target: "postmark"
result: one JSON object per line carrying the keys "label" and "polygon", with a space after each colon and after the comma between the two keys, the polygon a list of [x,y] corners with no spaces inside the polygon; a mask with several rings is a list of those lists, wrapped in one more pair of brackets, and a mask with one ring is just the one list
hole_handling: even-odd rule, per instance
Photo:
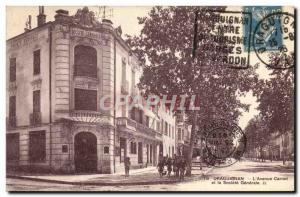
{"label": "postmark", "polygon": [[[295,30],[294,23],[294,15],[289,13],[283,12],[278,12],[266,15],[257,25],[254,31],[252,44],[256,54],[259,60],[268,67],[274,69],[286,69],[294,67],[295,62],[294,59],[295,36],[294,31]],[[282,36],[277,36],[280,34]]]}
{"label": "postmark", "polygon": [[205,150],[206,154],[204,160],[207,165],[218,167],[224,167],[229,166],[235,163],[240,160],[244,153],[246,149],[246,138],[243,132],[240,127],[236,124],[229,121],[223,120],[216,120],[204,126],[205,146]]}
{"label": "postmark", "polygon": [[[252,16],[250,12],[232,11],[227,10],[225,11],[211,11],[215,14],[208,19],[212,21],[207,21],[208,24],[212,22],[213,26],[209,32],[204,31],[200,31],[198,37],[198,42],[201,43],[201,51],[210,51],[218,55],[212,56],[209,61],[216,62],[229,68],[240,69],[245,69],[249,68],[250,60],[250,41],[252,22]],[[244,28],[245,26],[249,27],[250,31],[244,32]]]}

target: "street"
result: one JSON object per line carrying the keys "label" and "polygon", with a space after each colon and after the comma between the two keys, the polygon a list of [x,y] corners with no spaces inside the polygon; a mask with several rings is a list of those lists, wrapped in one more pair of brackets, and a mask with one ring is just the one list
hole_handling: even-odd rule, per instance
{"label": "street", "polygon": [[282,166],[282,162],[268,162],[242,161],[230,166],[221,168],[215,168],[208,173],[205,177],[199,177],[195,180],[177,183],[158,185],[148,185],[126,186],[86,186],[76,185],[58,184],[18,179],[7,178],[7,190],[10,191],[226,191],[272,191],[280,191],[293,190],[294,184],[294,169],[291,167],[286,167]]}

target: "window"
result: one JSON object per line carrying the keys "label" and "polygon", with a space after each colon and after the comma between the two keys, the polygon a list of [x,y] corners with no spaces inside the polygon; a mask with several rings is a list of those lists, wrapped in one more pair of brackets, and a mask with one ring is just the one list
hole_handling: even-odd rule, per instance
{"label": "window", "polygon": [[135,107],[133,107],[130,111],[130,118],[133,120],[135,120]]}
{"label": "window", "polygon": [[75,89],[75,110],[86,110],[97,111],[97,91],[95,90],[91,90]]}
{"label": "window", "polygon": [[182,140],[184,140],[184,129],[182,129]]}
{"label": "window", "polygon": [[138,163],[143,163],[143,146],[142,142],[138,142]]}
{"label": "window", "polygon": [[169,123],[165,122],[165,135],[168,135],[168,124]]}
{"label": "window", "polygon": [[122,84],[125,85],[126,83],[126,63],[123,59],[122,62],[122,77],[121,81],[122,79]]}
{"label": "window", "polygon": [[146,148],[146,153],[147,163],[149,163],[149,145],[147,143]]}
{"label": "window", "polygon": [[16,115],[16,96],[10,96],[9,99],[9,117],[15,117]]}
{"label": "window", "polygon": [[170,123],[168,129],[169,127],[169,137],[171,137],[171,126]]}
{"label": "window", "polygon": [[46,158],[46,140],[45,131],[33,131],[29,133],[29,157],[31,162],[44,162]]}
{"label": "window", "polygon": [[41,111],[40,108],[40,90],[37,90],[33,92],[33,113],[37,113]]}
{"label": "window", "polygon": [[173,145],[172,147],[172,157],[174,154],[175,149]]}
{"label": "window", "polygon": [[130,153],[133,154],[137,154],[137,146],[136,142],[131,142],[130,147]]}
{"label": "window", "polygon": [[181,140],[181,135],[182,137],[181,132],[181,128],[179,128],[178,131],[178,140]]}
{"label": "window", "polygon": [[7,134],[6,137],[6,155],[7,161],[10,161],[19,160],[19,133],[15,133],[11,134]]}
{"label": "window", "polygon": [[77,45],[74,49],[74,75],[77,76],[85,76],[90,77],[97,78],[97,52],[94,48],[89,46]]}
{"label": "window", "polygon": [[158,120],[156,123],[156,131],[160,132],[160,122]]}
{"label": "window", "polygon": [[110,147],[106,146],[104,148],[104,154],[109,154],[109,148]]}
{"label": "window", "polygon": [[144,114],[143,110],[139,109],[139,120],[138,118],[139,123],[143,124],[143,120]]}
{"label": "window", "polygon": [[149,145],[150,147],[150,163],[152,163],[153,149],[151,144]]}
{"label": "window", "polygon": [[146,118],[146,126],[149,127],[150,127],[150,121],[149,116],[145,116]]}
{"label": "window", "polygon": [[127,154],[127,143],[126,138],[120,137],[120,161],[121,163],[124,162],[124,159]]}
{"label": "window", "polygon": [[10,79],[9,77],[10,81],[11,82],[17,81],[16,80],[16,58],[10,58]]}
{"label": "window", "polygon": [[40,55],[40,50],[36,50],[35,52],[34,50],[33,57],[33,74],[35,75],[40,74],[40,58],[41,60]]}
{"label": "window", "polygon": [[132,91],[134,91],[136,81],[135,83],[135,72],[136,71],[132,70],[132,79],[131,84],[132,82],[131,86],[132,84]]}
{"label": "window", "polygon": [[172,126],[172,139],[174,139],[174,126]]}

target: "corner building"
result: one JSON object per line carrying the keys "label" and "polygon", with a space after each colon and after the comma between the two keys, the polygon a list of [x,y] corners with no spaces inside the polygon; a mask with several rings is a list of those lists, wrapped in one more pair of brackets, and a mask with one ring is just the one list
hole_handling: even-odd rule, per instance
{"label": "corner building", "polygon": [[[130,110],[125,106],[119,108],[106,110],[100,108],[100,99],[109,94],[111,98],[104,101],[106,105],[115,105],[118,95],[138,95],[139,91],[136,86],[142,73],[141,66],[134,55],[121,37],[121,29],[115,29],[110,20],[104,19],[100,22],[95,19],[93,13],[86,7],[78,10],[74,16],[70,16],[67,10],[57,10],[54,22],[46,22],[46,16],[41,8],[38,17],[38,26],[33,29],[28,29],[22,34],[7,40],[7,63],[6,67],[7,93],[6,115],[7,119],[7,169],[36,170],[70,173],[112,173],[124,171],[124,157],[130,157],[132,168],[140,168],[156,165],[159,154],[171,154],[172,149],[176,150],[175,143],[175,118],[172,113],[160,113],[161,110],[145,110],[135,107]],[[163,138],[163,120],[168,120],[168,138]],[[164,150],[164,143],[168,145],[168,150]]]}

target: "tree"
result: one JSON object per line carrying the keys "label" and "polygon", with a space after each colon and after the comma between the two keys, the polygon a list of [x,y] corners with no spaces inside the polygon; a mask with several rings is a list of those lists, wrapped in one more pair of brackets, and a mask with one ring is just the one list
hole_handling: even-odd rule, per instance
{"label": "tree", "polygon": [[245,133],[247,140],[247,152],[250,153],[253,151],[259,150],[259,152],[261,160],[262,161],[265,159],[263,153],[263,148],[268,145],[270,138],[270,132],[266,124],[265,125],[265,121],[262,116],[256,116],[250,120],[246,128],[245,129]]}
{"label": "tree", "polygon": [[[270,133],[276,133],[283,138],[287,132],[291,132],[294,131],[294,98],[294,68],[283,70],[273,69],[271,75],[270,73],[271,78],[267,80],[260,80],[259,83],[260,85],[255,87],[254,92],[258,98],[259,105],[258,108],[262,116],[265,121],[264,123],[268,128]],[[285,163],[285,157],[287,153],[283,153],[283,163]],[[284,147],[284,141],[282,138],[282,144]]]}
{"label": "tree", "polygon": [[228,56],[228,52],[217,52],[213,50],[207,50],[207,46],[214,47],[219,46],[230,45],[227,43],[217,43],[212,38],[198,39],[196,45],[196,51],[194,41],[194,22],[196,17],[195,13],[198,13],[197,28],[198,34],[203,33],[210,34],[214,26],[213,17],[219,14],[214,11],[224,11],[226,7],[154,7],[146,17],[139,18],[139,24],[143,26],[140,36],[130,37],[128,35],[127,42],[143,64],[143,74],[139,87],[144,90],[146,95],[150,94],[163,95],[196,95],[200,111],[187,111],[192,127],[190,149],[190,154],[188,158],[188,164],[187,175],[191,174],[191,161],[197,125],[201,125],[207,120],[217,117],[225,118],[231,121],[236,121],[241,113],[239,109],[248,110],[248,106],[241,103],[237,98],[250,88],[252,83],[257,78],[252,68],[244,70],[229,69],[227,63],[219,62],[215,57],[224,56]]}

